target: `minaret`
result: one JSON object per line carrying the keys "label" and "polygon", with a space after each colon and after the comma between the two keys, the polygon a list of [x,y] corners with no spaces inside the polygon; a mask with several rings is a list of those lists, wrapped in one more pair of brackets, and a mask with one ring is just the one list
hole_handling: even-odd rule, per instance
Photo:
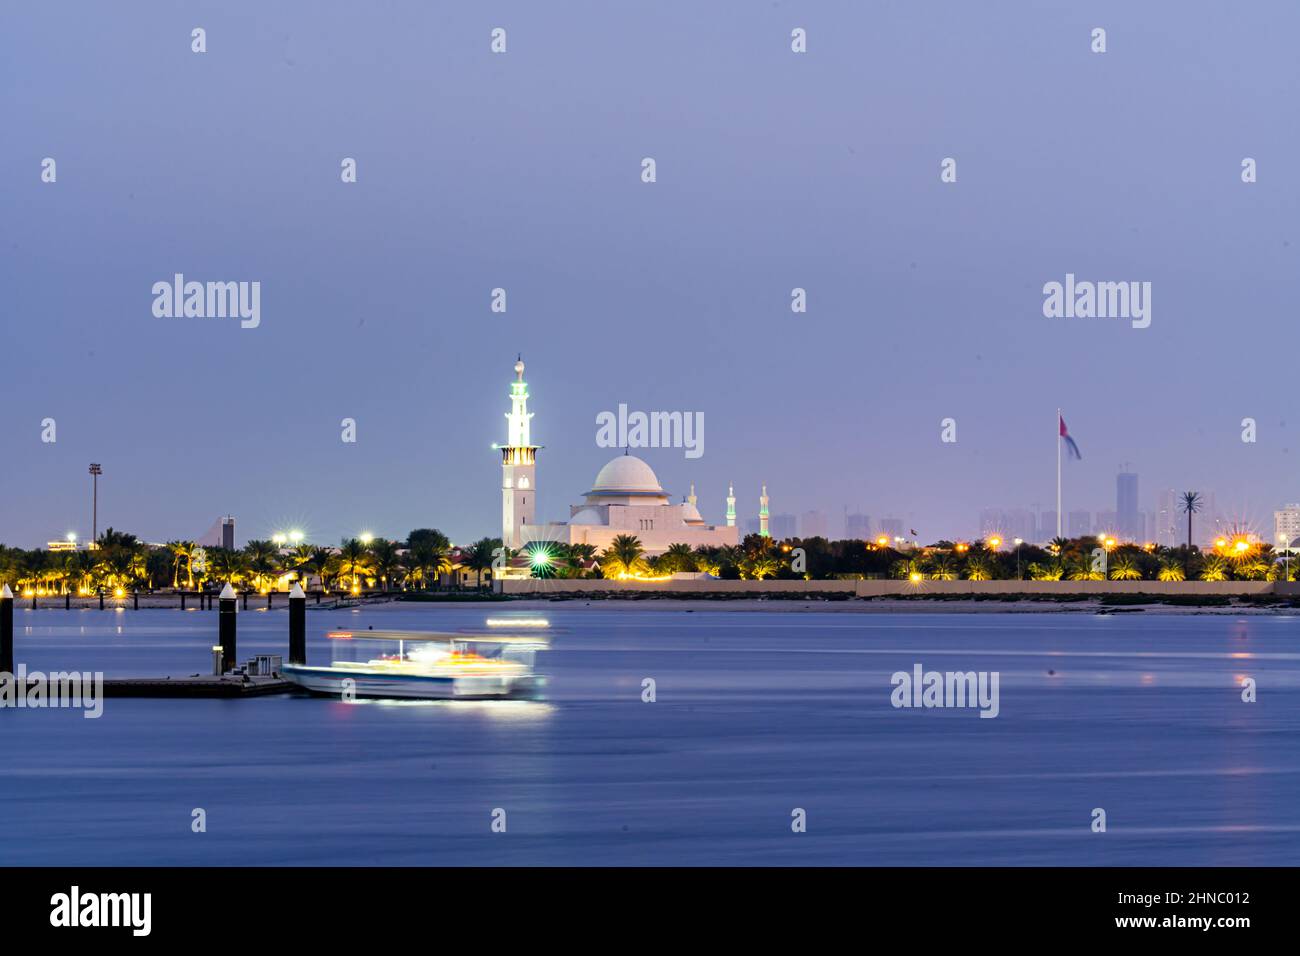
{"label": "minaret", "polygon": [[494,446],[502,451],[503,532],[502,537],[505,548],[518,549],[523,545],[522,526],[535,522],[536,510],[536,495],[535,472],[536,452],[541,446],[532,446],[530,438],[530,421],[533,416],[527,409],[528,391],[523,376],[525,366],[520,356],[514,367],[517,379],[511,385],[512,410],[504,414],[508,421],[508,445]]}
{"label": "minaret", "polygon": [[735,508],[736,500],[734,493],[734,488],[729,482],[729,489],[727,498],[726,523],[726,527],[735,527],[736,521],[736,512]]}
{"label": "minaret", "polygon": [[760,498],[759,521],[759,534],[764,537],[770,537],[769,530],[769,501],[766,490],[765,484],[763,484]]}
{"label": "minaret", "polygon": [[690,485],[690,493],[687,499],[688,503],[693,507],[697,507],[697,498],[693,481]]}

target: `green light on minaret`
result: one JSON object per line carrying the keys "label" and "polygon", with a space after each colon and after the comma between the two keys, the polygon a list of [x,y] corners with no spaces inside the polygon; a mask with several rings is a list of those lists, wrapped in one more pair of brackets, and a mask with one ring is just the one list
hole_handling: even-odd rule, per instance
{"label": "green light on minaret", "polygon": [[759,534],[764,537],[770,537],[769,528],[769,501],[766,490],[766,487],[764,483],[760,499],[759,522],[760,525]]}
{"label": "green light on minaret", "polygon": [[734,493],[734,488],[729,482],[729,489],[727,499],[726,522],[727,527],[734,527],[736,522],[736,512],[735,507],[736,499]]}

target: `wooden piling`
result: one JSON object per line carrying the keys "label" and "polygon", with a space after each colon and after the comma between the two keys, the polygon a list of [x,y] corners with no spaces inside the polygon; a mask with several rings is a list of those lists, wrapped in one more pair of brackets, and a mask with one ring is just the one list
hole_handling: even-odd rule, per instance
{"label": "wooden piling", "polygon": [[0,672],[12,675],[14,671],[13,655],[14,651],[13,640],[13,616],[14,598],[11,590],[6,583],[0,591]]}
{"label": "wooden piling", "polygon": [[237,649],[236,644],[236,594],[231,584],[227,583],[220,594],[219,603],[219,642],[223,649],[223,663],[224,671],[228,672],[236,666]]}
{"label": "wooden piling", "polygon": [[305,624],[306,596],[299,584],[295,582],[289,594],[289,664],[306,665],[306,629]]}

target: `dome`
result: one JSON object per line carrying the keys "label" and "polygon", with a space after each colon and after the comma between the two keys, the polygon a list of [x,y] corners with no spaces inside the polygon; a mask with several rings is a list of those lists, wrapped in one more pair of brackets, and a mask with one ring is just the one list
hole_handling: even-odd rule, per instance
{"label": "dome", "polygon": [[660,496],[665,494],[654,472],[649,465],[639,458],[628,455],[622,455],[608,462],[597,475],[589,495],[655,495]]}
{"label": "dome", "polygon": [[603,525],[605,522],[600,512],[593,508],[584,508],[569,518],[568,525]]}

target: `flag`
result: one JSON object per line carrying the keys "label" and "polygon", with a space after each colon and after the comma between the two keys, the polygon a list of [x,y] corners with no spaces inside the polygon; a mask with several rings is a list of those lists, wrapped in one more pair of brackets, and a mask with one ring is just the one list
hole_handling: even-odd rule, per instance
{"label": "flag", "polygon": [[1062,416],[1058,415],[1059,425],[1059,436],[1063,439],[1067,446],[1070,454],[1073,458],[1081,460],[1081,454],[1076,443],[1069,434],[1066,425]]}

